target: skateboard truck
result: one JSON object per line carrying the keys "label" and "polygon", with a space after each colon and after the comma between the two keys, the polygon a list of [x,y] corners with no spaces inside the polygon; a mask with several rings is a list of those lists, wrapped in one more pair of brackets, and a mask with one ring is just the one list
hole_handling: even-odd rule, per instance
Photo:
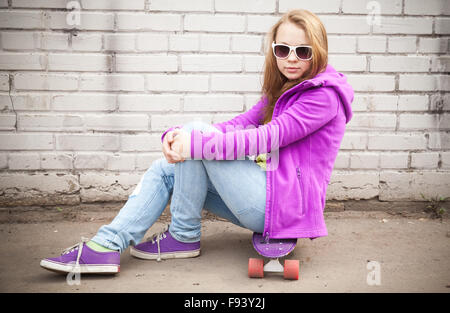
{"label": "skateboard truck", "polygon": [[248,274],[250,278],[264,278],[264,272],[280,273],[284,273],[284,278],[287,279],[298,280],[299,274],[299,260],[285,260],[284,266],[280,263],[279,258],[287,255],[294,250],[298,239],[269,239],[268,237],[264,238],[261,233],[253,233],[252,242],[255,249],[259,254],[270,259],[270,260],[265,266],[263,259],[251,258],[249,259],[248,270]]}

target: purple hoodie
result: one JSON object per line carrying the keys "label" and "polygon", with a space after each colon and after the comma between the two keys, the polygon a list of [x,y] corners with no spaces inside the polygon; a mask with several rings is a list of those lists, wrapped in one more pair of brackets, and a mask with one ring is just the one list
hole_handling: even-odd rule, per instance
{"label": "purple hoodie", "polygon": [[228,121],[212,125],[222,133],[191,130],[191,159],[244,160],[246,155],[256,155],[267,152],[266,200],[264,236],[271,238],[314,238],[328,235],[323,215],[327,188],[347,123],[352,119],[351,104],[355,93],[343,74],[338,72],[329,64],[325,71],[293,87],[280,96],[276,104],[271,121],[264,125],[260,125],[261,111],[267,101],[264,97],[248,111]]}

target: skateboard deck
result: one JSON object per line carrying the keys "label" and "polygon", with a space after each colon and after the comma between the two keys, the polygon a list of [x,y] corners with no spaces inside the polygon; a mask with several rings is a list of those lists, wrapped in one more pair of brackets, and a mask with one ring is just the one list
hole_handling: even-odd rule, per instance
{"label": "skateboard deck", "polygon": [[299,272],[299,260],[285,260],[284,266],[280,264],[278,258],[286,256],[293,251],[296,246],[297,239],[265,239],[261,233],[254,233],[252,239],[253,245],[256,251],[262,256],[271,259],[265,266],[263,259],[251,258],[249,259],[248,272],[250,278],[264,278],[264,272],[280,272],[284,273],[284,278],[289,279],[298,280]]}

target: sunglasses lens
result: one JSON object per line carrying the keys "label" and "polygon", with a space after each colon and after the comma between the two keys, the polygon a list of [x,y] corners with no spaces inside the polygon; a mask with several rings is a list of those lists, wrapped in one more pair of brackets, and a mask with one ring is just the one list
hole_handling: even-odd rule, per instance
{"label": "sunglasses lens", "polygon": [[296,52],[297,56],[301,59],[307,59],[311,58],[312,54],[312,49],[309,47],[298,47],[296,50]]}
{"label": "sunglasses lens", "polygon": [[276,45],[274,49],[275,56],[279,57],[280,58],[286,58],[289,54],[290,50],[289,47],[281,45]]}

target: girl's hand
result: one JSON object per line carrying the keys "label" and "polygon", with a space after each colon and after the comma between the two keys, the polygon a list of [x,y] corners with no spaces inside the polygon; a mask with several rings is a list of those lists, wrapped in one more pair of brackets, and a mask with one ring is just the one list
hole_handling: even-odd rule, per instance
{"label": "girl's hand", "polygon": [[174,131],[169,131],[164,137],[163,142],[163,146],[162,150],[165,157],[168,162],[172,164],[175,163],[179,162],[183,162],[184,160],[180,154],[174,151],[173,147],[174,139],[177,134],[177,130],[172,130]]}
{"label": "girl's hand", "polygon": [[173,131],[176,132],[176,138],[175,136],[174,141],[172,144],[172,150],[176,152],[182,157],[183,161],[186,159],[190,159],[191,157],[191,137],[190,133],[189,133],[184,130],[181,129]]}

